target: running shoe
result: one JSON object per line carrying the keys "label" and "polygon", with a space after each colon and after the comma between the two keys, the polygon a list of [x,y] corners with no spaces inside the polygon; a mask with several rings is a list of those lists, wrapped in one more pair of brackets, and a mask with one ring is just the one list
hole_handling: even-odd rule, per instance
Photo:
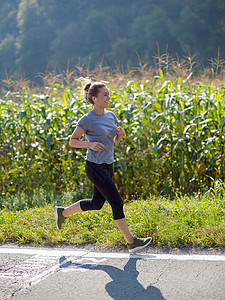
{"label": "running shoe", "polygon": [[62,213],[64,209],[65,208],[55,206],[54,211],[55,217],[55,221],[57,229],[60,230],[62,226],[62,224],[65,220],[66,219],[62,214]]}
{"label": "running shoe", "polygon": [[151,237],[145,238],[140,238],[134,237],[133,243],[132,244],[128,244],[127,242],[127,246],[130,253],[134,253],[148,246],[152,240],[152,238]]}

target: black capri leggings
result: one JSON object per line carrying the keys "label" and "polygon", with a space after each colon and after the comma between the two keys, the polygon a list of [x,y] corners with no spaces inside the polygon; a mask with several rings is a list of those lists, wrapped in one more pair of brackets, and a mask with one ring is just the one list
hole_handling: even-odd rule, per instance
{"label": "black capri leggings", "polygon": [[93,190],[93,194],[92,199],[81,200],[80,204],[82,211],[93,210],[98,210],[102,208],[106,200],[108,201],[112,208],[113,216],[114,220],[116,220],[124,218],[123,205],[123,201],[112,179],[113,171],[113,164],[97,164],[86,160],[85,168],[87,176],[94,185]]}

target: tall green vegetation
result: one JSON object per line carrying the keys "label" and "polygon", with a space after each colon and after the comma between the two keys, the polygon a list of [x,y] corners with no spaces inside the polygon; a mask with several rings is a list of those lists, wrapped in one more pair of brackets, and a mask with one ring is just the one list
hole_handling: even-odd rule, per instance
{"label": "tall green vegetation", "polygon": [[107,65],[112,66],[119,62],[123,65],[135,66],[138,61],[136,53],[146,62],[152,62],[152,57],[156,51],[157,41],[163,52],[169,45],[169,52],[173,57],[177,54],[181,57],[189,51],[197,57],[199,62],[206,64],[208,59],[216,56],[218,47],[220,47],[222,58],[225,53],[225,4],[223,0],[200,0],[196,1],[176,0],[166,0],[156,1],[152,0],[132,1],[125,0],[121,1],[97,0],[93,1],[83,0],[68,0],[63,2],[59,0],[20,0],[8,1],[0,0],[0,17],[1,21],[0,28],[0,77],[4,79],[6,69],[9,75],[11,69],[13,73],[19,70],[28,77],[35,76],[46,69],[47,63],[52,69],[56,65],[62,69],[66,69],[68,62],[73,66],[80,59],[82,64],[88,65],[91,57],[91,67],[100,62],[103,56]]}
{"label": "tall green vegetation", "polygon": [[[206,69],[200,77],[192,78],[192,61],[188,59],[189,65],[185,67],[184,61],[173,61],[167,64],[166,56],[158,56],[157,67],[161,66],[154,75],[154,70],[141,64],[138,69],[140,76],[138,77],[129,69],[125,72],[110,73],[110,69],[99,66],[93,74],[87,70],[83,70],[83,74],[97,80],[109,80],[108,84],[111,100],[109,109],[115,113],[124,129],[126,134],[120,146],[115,149],[115,182],[124,199],[135,199],[141,196],[148,197],[150,193],[167,195],[172,197],[178,194],[188,194],[205,193],[211,189],[219,193],[223,190],[225,155],[224,151],[225,131],[225,107],[224,96],[225,90],[219,79],[224,69],[214,69],[213,75],[217,74],[213,81],[205,76]],[[92,186],[85,176],[84,165],[85,150],[73,149],[68,146],[68,140],[80,117],[90,109],[83,100],[82,83],[78,79],[76,71],[68,71],[60,76],[52,72],[42,75],[44,86],[42,90],[28,88],[24,88],[25,81],[20,81],[20,88],[14,83],[15,92],[10,92],[5,85],[5,94],[0,103],[0,179],[1,201],[0,206],[3,206],[4,198],[18,194],[35,194],[42,190],[47,192],[60,193],[73,190],[75,200],[91,194]],[[212,60],[212,64],[221,63],[217,60]],[[82,67],[77,66],[80,75]],[[12,87],[12,81],[7,83]],[[33,206],[31,201],[27,206]]]}

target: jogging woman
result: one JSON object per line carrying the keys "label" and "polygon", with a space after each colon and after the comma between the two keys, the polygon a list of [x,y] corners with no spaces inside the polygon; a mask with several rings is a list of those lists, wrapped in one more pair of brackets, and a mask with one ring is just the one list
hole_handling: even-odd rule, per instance
{"label": "jogging woman", "polygon": [[[145,238],[137,238],[133,236],[129,230],[125,217],[123,209],[123,201],[112,179],[113,173],[114,151],[114,143],[119,144],[125,133],[122,127],[116,127],[117,119],[113,112],[106,110],[110,99],[109,92],[105,84],[96,82],[94,83],[87,83],[84,88],[85,98],[88,104],[92,104],[93,108],[79,120],[77,125],[69,141],[69,146],[77,148],[87,148],[85,168],[87,176],[93,184],[93,194],[92,199],[81,200],[68,207],[64,208],[56,206],[54,210],[57,229],[61,229],[62,224],[69,215],[78,212],[82,212],[90,210],[98,210],[102,208],[107,199],[112,209],[113,217],[118,228],[125,238],[129,252],[133,253],[149,245],[152,239],[151,237]],[[88,141],[80,141],[80,139],[84,133]]]}

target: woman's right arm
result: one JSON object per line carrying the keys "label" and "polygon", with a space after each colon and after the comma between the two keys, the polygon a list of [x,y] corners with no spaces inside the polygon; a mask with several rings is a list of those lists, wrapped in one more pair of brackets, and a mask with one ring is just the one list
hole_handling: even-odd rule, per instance
{"label": "woman's right arm", "polygon": [[96,142],[80,141],[80,139],[85,132],[83,129],[78,126],[77,126],[74,131],[70,139],[69,144],[70,147],[81,148],[89,148],[95,151],[100,151],[104,145],[100,143]]}
{"label": "woman's right arm", "polygon": [[89,142],[85,141],[80,141],[80,139],[85,132],[83,129],[77,126],[74,131],[71,137],[70,136],[70,140],[69,143],[70,147],[81,148],[88,148],[89,146],[88,147]]}

